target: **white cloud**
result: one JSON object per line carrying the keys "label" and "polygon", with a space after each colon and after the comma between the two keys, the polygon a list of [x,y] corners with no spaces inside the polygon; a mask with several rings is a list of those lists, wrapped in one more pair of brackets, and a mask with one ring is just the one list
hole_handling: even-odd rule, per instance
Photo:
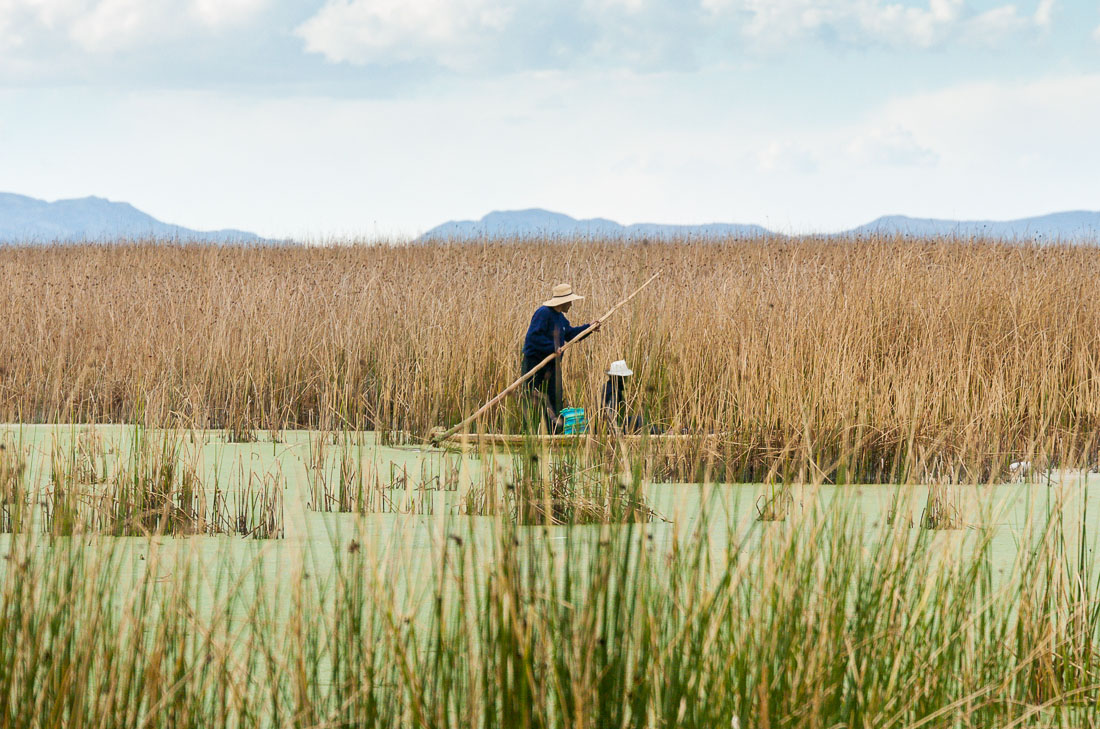
{"label": "white cloud", "polygon": [[1055,0],[1040,0],[1033,17],[1034,23],[1038,26],[1044,28],[1049,27],[1051,23],[1053,15],[1053,9],[1055,4]]}
{"label": "white cloud", "polygon": [[[968,0],[924,0],[915,4],[893,0],[433,0],[326,0],[325,5],[295,30],[309,52],[321,54],[331,61],[365,65],[425,61],[456,69],[495,65],[507,69],[575,67],[581,65],[628,68],[683,67],[695,65],[695,58],[789,48],[789,44],[811,38],[842,46],[924,49],[949,45],[996,46],[1049,28],[1055,0],[1004,0],[979,13]],[[1018,7],[1025,2],[1032,8],[1025,12]]]}
{"label": "white cloud", "polygon": [[775,173],[794,173],[803,174],[815,172],[818,168],[818,163],[814,154],[808,149],[797,144],[785,141],[773,141],[756,152],[756,160],[758,169],[764,172]]}
{"label": "white cloud", "polygon": [[110,51],[133,45],[152,35],[159,35],[156,12],[147,0],[101,0],[86,12],[81,13],[72,18],[68,33],[71,39],[89,51]]}
{"label": "white cloud", "polygon": [[987,44],[1002,41],[1018,33],[1049,26],[1054,0],[1041,0],[1033,17],[1021,16],[1015,4],[1005,4],[980,13],[973,12],[964,0],[929,0],[926,6],[916,6],[881,0],[701,0],[702,7],[718,19],[747,16],[741,32],[749,40],[759,45],[777,47],[807,37],[815,37],[855,46],[876,45],[894,47],[929,48],[953,41]]}
{"label": "white cloud", "polygon": [[68,41],[89,52],[104,53],[140,46],[149,46],[168,38],[177,38],[206,29],[215,29],[252,18],[266,6],[269,0],[0,0],[0,57],[18,47],[47,43],[52,40]]}
{"label": "white cloud", "polygon": [[902,6],[897,4],[861,3],[857,6],[855,20],[860,30],[876,40],[892,44],[893,39],[900,39],[902,44],[908,43],[920,47],[928,47],[937,43],[960,22],[963,0],[931,0],[927,9]]}
{"label": "white cloud", "polygon": [[243,22],[257,15],[267,5],[267,0],[194,0],[192,7],[194,14],[207,26],[213,28],[220,28]]}
{"label": "white cloud", "polygon": [[934,168],[951,177],[988,178],[995,189],[1009,188],[1014,192],[1034,187],[1034,194],[1050,197],[1050,189],[1079,184],[1077,169],[1094,169],[1100,162],[1100,148],[1093,144],[1095,119],[1100,117],[1100,74],[1053,77],[1025,83],[990,83],[969,84],[895,100],[887,103],[871,122],[877,127],[904,129],[920,147],[935,151],[939,161]]}
{"label": "white cloud", "polygon": [[1030,29],[1043,30],[1048,26],[1040,22],[1039,15],[1029,17],[1021,16],[1015,6],[1002,6],[976,16],[970,21],[969,36],[971,41],[989,46],[995,46],[1005,39],[1019,33],[1025,32]]}
{"label": "white cloud", "polygon": [[321,10],[297,29],[297,34],[306,40],[306,50],[322,54],[331,61],[357,63],[386,63],[433,58],[446,66],[463,67],[471,63],[490,40],[486,37],[503,30],[513,12],[503,0],[328,0]]}
{"label": "white cloud", "polygon": [[935,165],[939,156],[931,149],[919,143],[911,131],[898,124],[891,124],[886,126],[874,126],[853,140],[847,147],[848,152],[854,160],[871,165],[897,166],[902,167]]}
{"label": "white cloud", "polygon": [[[1049,28],[1056,0],[309,0],[316,11],[294,30],[308,52],[320,54],[331,62],[384,66],[407,63],[431,64],[459,70],[616,69],[675,71],[717,66],[755,52],[789,48],[790,44],[813,39],[831,45],[917,50],[960,43],[995,46]],[[16,63],[34,61],[45,67],[82,62],[72,51],[105,55],[132,48],[156,48],[162,42],[214,34],[259,18],[270,6],[282,9],[267,16],[283,23],[303,4],[300,0],[0,0],[0,75],[11,78]],[[287,29],[256,24],[256,30],[270,42]],[[980,13],[972,8],[979,2],[993,8]]]}
{"label": "white cloud", "polygon": [[647,9],[647,0],[584,0],[582,8],[585,11],[598,13],[607,10],[621,10],[631,13],[639,13]]}

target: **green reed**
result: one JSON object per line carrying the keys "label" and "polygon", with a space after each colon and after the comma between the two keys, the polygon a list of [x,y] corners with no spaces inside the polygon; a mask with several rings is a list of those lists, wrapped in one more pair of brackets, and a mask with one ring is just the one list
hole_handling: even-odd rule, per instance
{"label": "green reed", "polygon": [[1079,726],[1099,709],[1100,675],[1096,651],[1100,598],[1083,508],[1079,501],[1037,506],[1013,564],[995,563],[990,528],[971,529],[946,542],[942,532],[867,523],[845,503],[794,511],[785,522],[729,523],[716,497],[693,524],[633,523],[584,526],[516,526],[511,519],[433,517],[439,537],[426,552],[384,555],[353,517],[318,546],[335,556],[328,566],[307,555],[296,565],[272,550],[250,549],[246,559],[225,554],[211,561],[185,549],[157,550],[149,543],[97,538],[95,549],[67,539],[28,535],[11,538],[0,576],[0,722],[7,726],[179,726],[778,727]]}

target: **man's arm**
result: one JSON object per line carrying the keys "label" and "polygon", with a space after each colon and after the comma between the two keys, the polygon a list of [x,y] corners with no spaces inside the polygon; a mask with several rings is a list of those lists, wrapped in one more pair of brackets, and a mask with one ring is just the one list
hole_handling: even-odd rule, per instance
{"label": "man's arm", "polygon": [[[588,323],[575,327],[566,325],[563,329],[563,333],[566,341],[570,341],[573,339],[590,326]],[[591,325],[595,325],[599,322],[592,322]]]}

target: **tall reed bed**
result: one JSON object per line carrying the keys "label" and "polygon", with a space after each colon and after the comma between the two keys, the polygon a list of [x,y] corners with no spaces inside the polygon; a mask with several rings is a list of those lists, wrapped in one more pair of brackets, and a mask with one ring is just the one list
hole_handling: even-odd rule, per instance
{"label": "tall reed bed", "polygon": [[929,726],[1086,727],[1100,708],[1100,666],[1097,661],[1100,596],[1086,525],[1057,504],[1045,515],[1039,508],[1015,560],[997,563],[989,531],[971,531],[948,541],[930,531],[868,526],[849,508],[807,509],[780,525],[752,522],[747,531],[723,522],[718,509],[706,511],[692,529],[633,523],[595,527],[517,527],[509,520],[445,520],[431,546],[380,560],[368,533],[350,529],[330,535],[335,561],[304,556],[297,568],[271,549],[204,562],[199,552],[134,547],[134,542],[54,540],[44,551],[33,541],[11,541],[0,571],[0,721],[4,726],[65,727],[423,726],[444,727],[845,727],[910,728]]}
{"label": "tall reed bed", "polygon": [[[759,481],[778,469],[786,480],[896,481],[921,479],[928,470],[983,481],[1018,460],[1063,462],[1069,452],[1096,463],[1100,389],[1100,303],[1087,294],[1100,274],[1100,250],[1093,247],[1013,245],[979,241],[870,238],[858,240],[769,239],[637,244],[568,241],[304,248],[139,245],[5,248],[1,250],[0,419],[29,422],[98,420],[227,428],[240,441],[261,430],[301,427],[378,429],[404,441],[459,420],[517,376],[520,344],[531,313],[556,281],[567,280],[588,297],[568,314],[574,323],[592,320],[654,270],[663,275],[597,335],[565,358],[566,400],[594,408],[608,363],[624,357],[635,371],[628,395],[635,410],[668,430],[726,434],[713,465],[730,478]],[[670,478],[698,478],[687,467],[707,462],[701,447],[686,445],[671,467]],[[511,404],[487,415],[478,428],[496,431],[517,428],[518,408]]]}

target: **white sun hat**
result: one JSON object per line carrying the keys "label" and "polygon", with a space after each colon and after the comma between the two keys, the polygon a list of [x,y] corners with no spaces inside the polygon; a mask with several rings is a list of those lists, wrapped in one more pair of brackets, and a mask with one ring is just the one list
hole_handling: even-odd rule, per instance
{"label": "white sun hat", "polygon": [[608,375],[619,376],[631,376],[633,373],[626,364],[625,360],[619,360],[612,363],[607,373]]}
{"label": "white sun hat", "polygon": [[554,286],[552,290],[552,298],[543,302],[544,306],[552,307],[564,304],[573,301],[585,299],[584,297],[573,293],[571,285],[567,283],[563,283]]}

